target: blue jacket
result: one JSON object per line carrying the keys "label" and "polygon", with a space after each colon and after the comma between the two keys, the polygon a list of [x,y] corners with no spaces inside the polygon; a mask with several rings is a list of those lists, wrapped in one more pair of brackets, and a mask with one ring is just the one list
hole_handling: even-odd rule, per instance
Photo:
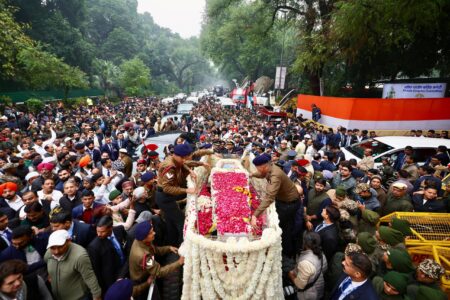
{"label": "blue jacket", "polygon": [[439,178],[435,177],[432,175],[426,175],[419,177],[414,183],[413,193],[419,190],[421,186],[422,182],[426,180],[430,182],[433,182],[438,189],[438,195],[442,195],[443,190],[440,187],[442,186],[442,182]]}
{"label": "blue jacket", "polygon": [[321,165],[320,162],[318,162],[314,160],[313,161],[312,159],[311,164],[313,167],[314,171],[321,171],[323,170]]}
{"label": "blue jacket", "polygon": [[396,171],[402,170],[401,169],[405,161],[406,154],[404,152],[400,152],[397,157],[395,161],[393,166]]}
{"label": "blue jacket", "polygon": [[423,195],[415,194],[417,195],[413,195],[412,202],[413,200],[414,211],[417,212],[443,213],[447,213],[449,209],[449,206],[448,199],[436,199],[431,201],[427,201],[424,205],[423,202]]}
{"label": "blue jacket", "polygon": [[88,224],[81,222],[77,220],[73,220],[74,227],[72,232],[71,241],[85,248],[89,245],[89,244],[96,236],[92,226]]}
{"label": "blue jacket", "polygon": [[[355,300],[359,299],[370,300],[378,300],[379,298],[371,282],[370,278],[368,278],[366,282],[357,288],[345,297],[344,296],[343,300],[349,300],[353,299]],[[337,283],[331,294],[330,299],[331,300],[338,300],[341,293],[339,291],[339,286],[347,277],[348,276],[344,273],[343,273]]]}
{"label": "blue jacket", "polygon": [[[77,220],[81,219],[83,212],[83,204],[81,204],[72,209],[72,215],[73,219],[77,219]],[[92,207],[94,210],[100,206],[102,206],[103,205],[96,202],[94,202]],[[94,224],[95,222],[94,217],[93,217],[90,224]]]}
{"label": "blue jacket", "polygon": [[[0,254],[0,263],[9,260],[14,259],[18,259],[26,263],[27,263],[26,257],[25,250],[21,250],[14,247],[14,246],[10,245],[10,246],[3,250]],[[30,243],[33,247],[41,256],[43,258],[46,252],[48,243],[49,233],[40,233],[31,239]],[[27,273],[31,273],[41,268],[46,266],[46,265],[43,259],[38,262],[32,264],[28,266]]]}
{"label": "blue jacket", "polygon": [[102,153],[105,152],[107,152],[111,160],[117,160],[118,156],[118,152],[119,150],[116,143],[111,143],[110,145],[112,149],[112,151],[110,148],[108,144],[103,144],[100,149]]}
{"label": "blue jacket", "polygon": [[320,165],[322,169],[322,171],[325,170],[329,170],[327,171],[334,172],[336,170],[336,166],[330,161],[326,160],[324,160],[320,162]]}

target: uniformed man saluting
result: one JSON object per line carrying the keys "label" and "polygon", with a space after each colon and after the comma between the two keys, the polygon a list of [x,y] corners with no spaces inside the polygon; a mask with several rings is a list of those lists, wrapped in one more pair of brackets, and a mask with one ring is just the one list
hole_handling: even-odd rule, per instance
{"label": "uniformed man saluting", "polygon": [[276,210],[280,221],[279,224],[282,230],[282,249],[283,255],[290,257],[295,257],[296,246],[294,241],[298,238],[294,236],[295,222],[295,217],[298,209],[300,209],[301,205],[297,189],[294,184],[284,172],[282,169],[276,166],[271,163],[271,157],[267,154],[263,154],[256,157],[253,162],[256,167],[258,172],[250,175],[259,178],[266,178],[268,182],[266,189],[266,192],[259,206],[255,211],[251,219],[251,226],[256,227],[257,217],[262,214],[269,205],[275,201]]}
{"label": "uniformed man saluting", "polygon": [[156,193],[156,202],[160,209],[163,211],[167,227],[168,235],[168,242],[170,245],[179,246],[183,239],[184,214],[180,209],[176,201],[186,198],[186,194],[195,194],[196,188],[187,188],[187,176],[191,174],[195,178],[195,174],[191,169],[191,167],[203,166],[208,167],[208,164],[201,162],[190,160],[193,155],[199,156],[213,153],[213,150],[204,151],[200,153],[200,151],[194,152],[190,145],[186,144],[180,144],[175,146],[173,155],[167,157],[161,164],[158,171],[158,177]]}

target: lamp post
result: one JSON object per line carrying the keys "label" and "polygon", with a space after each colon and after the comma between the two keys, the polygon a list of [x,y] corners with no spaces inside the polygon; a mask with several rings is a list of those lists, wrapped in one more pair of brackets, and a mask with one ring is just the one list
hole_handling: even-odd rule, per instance
{"label": "lamp post", "polygon": [[[282,87],[281,87],[283,80],[282,81],[283,71],[283,66],[284,62],[283,61],[284,57],[286,29],[287,28],[283,28],[282,46],[281,49],[280,58],[279,75],[277,79],[278,79],[277,86],[278,84],[278,88],[276,97],[278,97],[280,94]],[[287,13],[288,11],[284,9],[280,10],[281,14],[282,13],[284,21],[286,22],[287,20]]]}

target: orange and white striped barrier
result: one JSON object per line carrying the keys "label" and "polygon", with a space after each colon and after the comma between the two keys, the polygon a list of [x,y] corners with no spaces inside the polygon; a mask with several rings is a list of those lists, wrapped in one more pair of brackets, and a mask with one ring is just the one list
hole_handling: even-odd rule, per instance
{"label": "orange and white striped barrier", "polygon": [[378,130],[404,130],[419,129],[426,130],[430,129],[441,130],[446,130],[450,129],[450,98],[409,98],[398,99],[364,98],[346,98],[304,95],[300,94],[297,100],[297,108],[298,112],[307,118],[312,118],[311,105],[314,104],[321,109],[322,116],[319,122],[327,126],[336,128],[338,125],[348,128],[352,128]]}

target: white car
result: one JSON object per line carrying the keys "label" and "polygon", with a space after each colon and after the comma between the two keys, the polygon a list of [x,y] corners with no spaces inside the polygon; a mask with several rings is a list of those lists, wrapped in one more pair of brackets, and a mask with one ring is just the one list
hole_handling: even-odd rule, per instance
{"label": "white car", "polygon": [[194,104],[190,103],[181,103],[183,104],[179,104],[177,108],[177,113],[180,114],[186,114],[190,113],[193,109],[194,108]]}
{"label": "white car", "polygon": [[185,102],[189,102],[197,104],[199,103],[199,97],[193,96],[189,96],[185,101]]}
{"label": "white car", "polygon": [[219,103],[222,107],[235,107],[236,105],[236,104],[231,98],[223,97],[217,97],[217,99]]}
{"label": "white car", "polygon": [[368,139],[341,149],[344,152],[346,160],[354,158],[358,161],[363,159],[364,149],[369,148],[373,150],[373,155],[375,162],[375,167],[381,165],[381,157],[389,157],[392,162],[396,160],[398,154],[404,150],[406,146],[411,146],[414,150],[414,154],[419,165],[423,165],[428,158],[436,153],[437,147],[443,145],[450,149],[450,140],[446,139],[428,138],[397,136],[387,136],[383,137],[377,137],[372,139]]}
{"label": "white car", "polygon": [[[146,139],[145,142],[146,145],[151,144],[155,144],[159,147],[156,151],[159,155],[160,160],[162,161],[165,157],[164,150],[165,147],[171,144],[174,144],[175,140],[183,133],[180,131],[172,131],[170,132],[166,132],[159,134],[157,134],[153,136]],[[143,145],[144,144],[140,144],[136,149],[132,159],[136,161],[140,156]],[[134,162],[135,166],[136,162]]]}
{"label": "white car", "polygon": [[160,101],[164,104],[168,104],[173,103],[175,99],[171,97],[167,97],[169,98],[165,98]]}
{"label": "white car", "polygon": [[176,113],[174,114],[170,114],[163,116],[161,120],[162,124],[165,124],[169,118],[171,118],[175,120],[176,117],[177,119],[176,121],[180,122],[182,118],[187,116],[187,114],[180,113]]}
{"label": "white car", "polygon": [[187,96],[187,95],[183,93],[179,93],[173,97],[176,99],[181,100],[186,98]]}

